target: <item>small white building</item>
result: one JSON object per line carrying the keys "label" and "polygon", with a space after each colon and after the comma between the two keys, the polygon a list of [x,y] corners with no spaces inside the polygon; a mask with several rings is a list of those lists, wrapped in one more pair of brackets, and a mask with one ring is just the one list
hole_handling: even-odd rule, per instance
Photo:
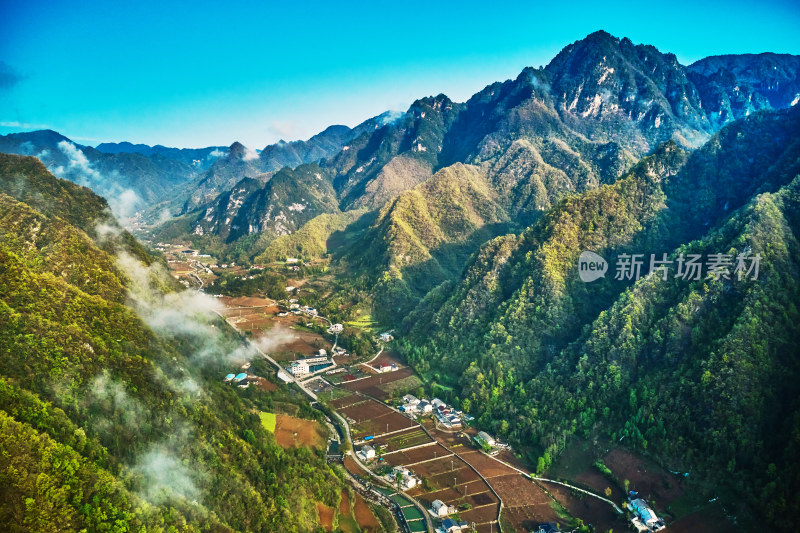
{"label": "small white building", "polygon": [[431,507],[429,511],[433,516],[438,518],[442,518],[446,517],[454,511],[451,506],[449,506],[440,500],[433,500]]}
{"label": "small white building", "polygon": [[417,485],[419,481],[409,469],[401,466],[393,467],[393,470],[386,477],[391,484],[396,486],[398,474],[400,478],[400,488],[403,490],[409,490]]}
{"label": "small white building", "polygon": [[421,413],[424,414],[428,414],[432,412],[433,407],[429,401],[425,400],[421,400],[417,406],[417,410]]}
{"label": "small white building", "polygon": [[342,333],[343,329],[343,325],[339,323],[335,323],[337,324],[333,324],[328,328],[328,332],[332,334],[337,334]]}
{"label": "small white building", "polygon": [[456,521],[447,517],[442,523],[440,527],[435,531],[442,533],[459,533],[467,530],[471,528],[468,523],[464,521]]}
{"label": "small white building", "polygon": [[392,334],[387,332],[388,333],[381,333],[379,337],[381,341],[385,342],[389,342],[393,340],[394,340],[394,338]]}
{"label": "small white building", "polygon": [[640,498],[629,500],[629,506],[636,515],[630,520],[639,531],[659,531],[665,528],[665,525],[648,503]]}
{"label": "small white building", "polygon": [[403,403],[407,405],[415,406],[419,404],[420,402],[421,401],[414,396],[410,394],[405,394],[402,398]]}
{"label": "small white building", "polygon": [[309,373],[309,366],[307,362],[301,361],[296,361],[289,366],[287,370],[295,377],[305,375]]}
{"label": "small white building", "polygon": [[496,443],[495,439],[488,434],[484,431],[480,431],[475,438],[480,443],[490,447],[494,447]]}
{"label": "small white building", "polygon": [[367,461],[376,457],[376,452],[374,448],[368,445],[364,445],[358,453],[358,455],[362,460]]}

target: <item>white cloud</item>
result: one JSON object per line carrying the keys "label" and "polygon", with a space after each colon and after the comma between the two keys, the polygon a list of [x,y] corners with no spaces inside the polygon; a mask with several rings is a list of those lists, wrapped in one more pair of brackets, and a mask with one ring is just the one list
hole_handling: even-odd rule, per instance
{"label": "white cloud", "polygon": [[296,139],[298,135],[298,127],[296,122],[288,120],[284,121],[273,121],[267,128],[268,132],[281,139],[290,139],[288,140]]}
{"label": "white cloud", "polygon": [[245,147],[245,153],[243,157],[243,160],[248,161],[255,160],[259,158],[259,154],[256,151],[251,149],[247,147]]}

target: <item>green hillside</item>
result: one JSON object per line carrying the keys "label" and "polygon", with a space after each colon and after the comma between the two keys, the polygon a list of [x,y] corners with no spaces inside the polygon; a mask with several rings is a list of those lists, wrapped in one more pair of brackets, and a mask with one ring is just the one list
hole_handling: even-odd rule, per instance
{"label": "green hillside", "polygon": [[[204,300],[187,293],[169,292],[172,284],[160,263],[146,256],[149,266],[133,256],[126,245],[130,237],[103,216],[105,203],[87,190],[52,177],[36,159],[2,155],[0,239],[0,476],[1,521],[8,531],[312,531],[317,523],[315,501],[336,507],[343,484],[321,457],[306,449],[283,450],[261,424],[258,411],[270,411],[274,400],[299,404],[305,416],[314,416],[303,400],[286,391],[267,394],[254,388],[242,391],[221,382],[220,377],[252,355],[212,312],[202,311]],[[93,224],[92,215],[105,223],[101,233]]]}
{"label": "green hillside", "polygon": [[[565,435],[620,440],[681,469],[728,486],[780,529],[790,528],[783,518],[800,508],[796,490],[800,474],[793,459],[800,419],[794,385],[798,371],[798,302],[800,149],[800,110],[757,114],[725,128],[698,151],[688,154],[668,143],[634,167],[625,178],[597,190],[567,198],[520,235],[497,238],[484,246],[467,268],[462,279],[434,290],[405,322],[410,329],[403,351],[424,375],[454,386],[462,406],[478,417],[479,424],[529,449],[533,455],[552,458],[561,451]],[[616,280],[614,259],[622,253],[667,253],[674,269],[680,254],[731,254],[730,278],[689,280],[657,275],[634,282]],[[606,278],[585,284],[577,277],[577,259],[582,250],[593,250],[611,261]],[[739,279],[733,272],[738,253],[761,254],[759,279]]]}

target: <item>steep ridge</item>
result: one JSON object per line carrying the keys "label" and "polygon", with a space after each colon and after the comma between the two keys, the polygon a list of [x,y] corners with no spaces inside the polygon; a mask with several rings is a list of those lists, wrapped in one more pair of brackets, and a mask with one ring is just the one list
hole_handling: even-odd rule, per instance
{"label": "steep ridge", "polygon": [[[614,184],[565,199],[522,234],[497,238],[480,249],[459,281],[446,283],[430,293],[405,323],[409,329],[403,352],[421,371],[457,388],[464,407],[494,431],[551,458],[559,453],[563,435],[619,439],[732,489],[779,530],[792,529],[784,517],[800,504],[793,489],[800,474],[789,458],[794,449],[789,436],[798,430],[800,408],[791,385],[799,372],[796,298],[798,294],[800,179],[800,107],[785,111],[755,113],[724,128],[697,151],[689,154],[673,143],[664,144]],[[730,254],[728,277],[675,278],[679,254]],[[582,250],[593,250],[610,261],[608,274],[597,282],[585,283],[578,278],[577,261]],[[615,279],[615,259],[624,254],[645,253],[642,278],[635,282]],[[740,254],[748,258],[760,253],[760,277],[740,279],[734,270]],[[668,254],[671,275],[647,277],[649,254]],[[766,463],[783,457],[775,469]]]}
{"label": "steep ridge", "polygon": [[[165,266],[145,253],[114,220],[105,201],[87,189],[52,176],[37,158],[0,154],[0,445],[0,522],[7,531],[104,530],[169,531],[311,531],[319,524],[315,501],[337,509],[344,484],[322,458],[307,449],[283,450],[261,423],[257,412],[271,409],[272,400],[293,403],[304,416],[313,416],[303,400],[281,392],[239,391],[219,378],[256,355],[212,313],[214,300],[192,292],[177,292]],[[267,372],[255,359],[250,372]]]}

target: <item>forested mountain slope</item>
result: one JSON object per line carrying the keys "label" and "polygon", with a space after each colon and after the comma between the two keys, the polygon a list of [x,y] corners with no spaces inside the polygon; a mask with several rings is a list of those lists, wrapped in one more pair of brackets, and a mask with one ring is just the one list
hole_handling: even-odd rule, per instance
{"label": "forested mountain slope", "polygon": [[[242,391],[221,382],[220,377],[255,355],[212,314],[213,300],[193,293],[174,292],[173,281],[159,262],[145,253],[109,216],[106,202],[83,187],[53,177],[37,159],[0,154],[0,408],[0,523],[9,531],[313,531],[318,523],[315,501],[337,507],[343,483],[320,457],[306,448],[283,450],[263,427],[257,412],[270,409],[275,395],[252,388]],[[301,413],[313,417],[305,402],[283,394],[279,401],[296,403]]]}
{"label": "forested mountain slope", "polygon": [[[798,316],[800,257],[800,134],[800,108],[785,111],[756,113],[723,129],[696,152],[686,153],[673,143],[664,144],[615,183],[562,201],[522,234],[500,237],[484,245],[458,282],[445,284],[430,293],[406,323],[410,329],[404,352],[421,371],[456,387],[463,406],[478,417],[480,424],[533,449],[548,460],[560,451],[565,435],[619,439],[649,452],[677,467],[732,486],[775,526],[788,531],[792,525],[784,519],[800,509],[796,489],[800,475],[793,460],[800,417],[794,383],[800,370]],[[683,279],[675,276],[680,255],[700,254],[704,261],[714,254],[729,254],[728,275]],[[582,250],[594,250],[609,261],[609,272],[602,279],[586,284],[578,278],[577,263]],[[641,280],[616,280],[616,259],[623,254],[644,253]],[[755,254],[761,255],[758,279],[740,278],[734,271],[741,253],[749,267]],[[647,279],[650,253],[670,261],[666,281],[660,271]]]}

